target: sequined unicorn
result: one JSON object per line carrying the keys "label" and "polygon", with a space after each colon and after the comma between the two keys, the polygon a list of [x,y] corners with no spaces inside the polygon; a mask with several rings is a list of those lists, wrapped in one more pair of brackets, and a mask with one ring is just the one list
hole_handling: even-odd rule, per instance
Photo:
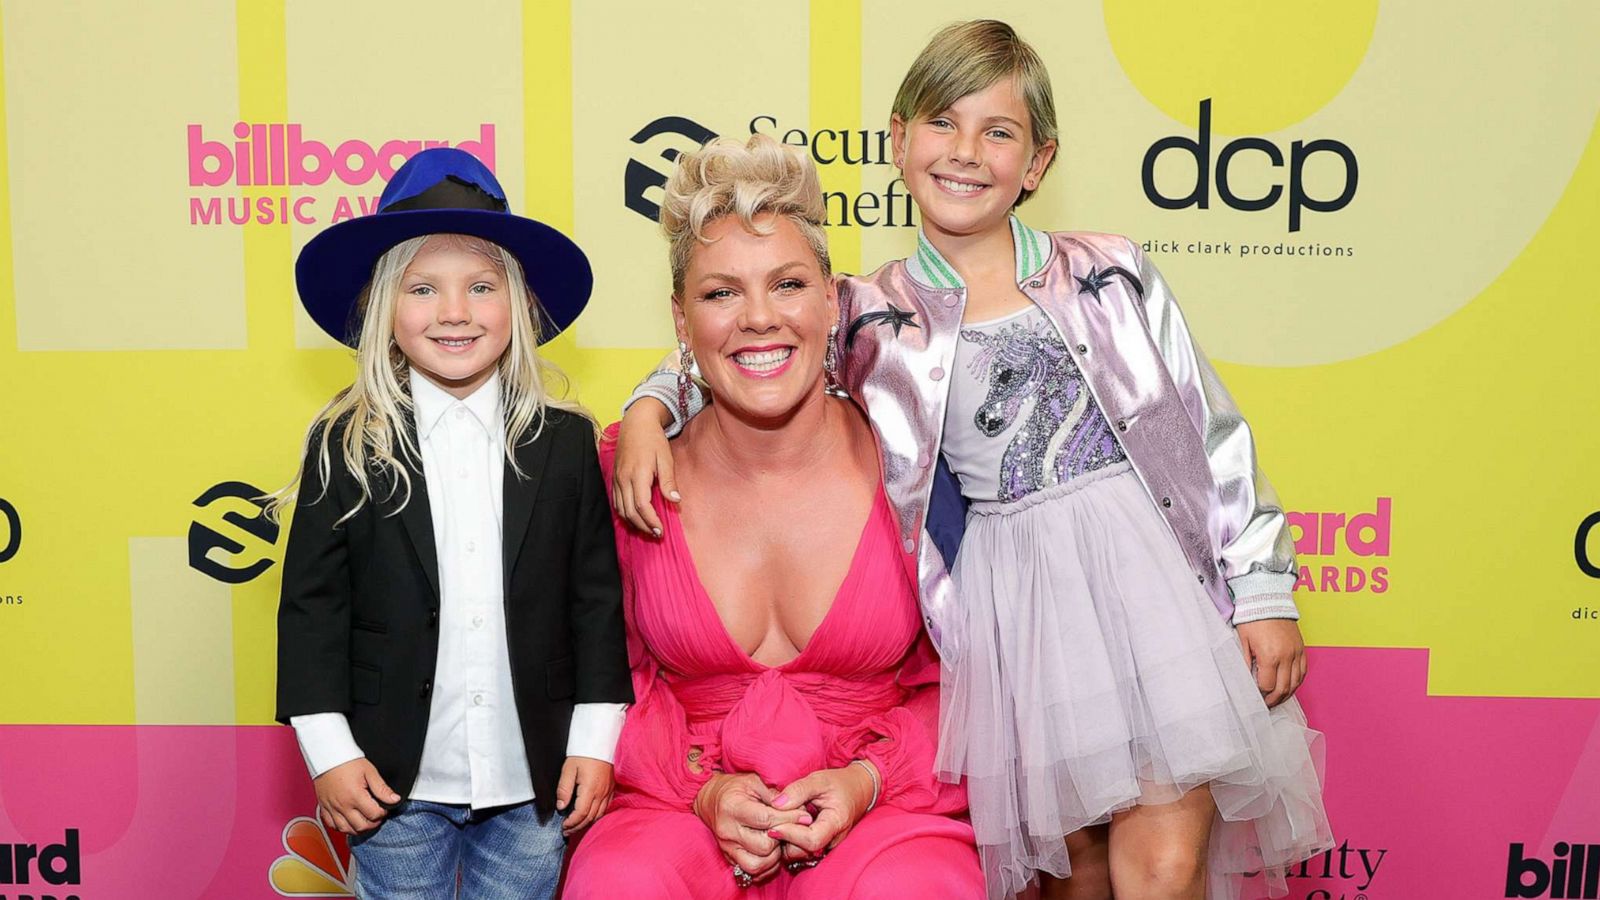
{"label": "sequined unicorn", "polygon": [[[1048,486],[1125,459],[1105,419],[1086,390],[1082,375],[1058,335],[1048,325],[1037,329],[1019,325],[991,333],[965,329],[960,336],[985,348],[973,361],[974,367],[987,367],[988,395],[973,417],[976,428],[989,438],[1001,435],[1015,422],[1027,400],[1035,401],[1020,429],[1015,433],[1002,456],[998,501],[1009,502]],[[1062,425],[1077,411],[1076,419],[1063,435]]]}

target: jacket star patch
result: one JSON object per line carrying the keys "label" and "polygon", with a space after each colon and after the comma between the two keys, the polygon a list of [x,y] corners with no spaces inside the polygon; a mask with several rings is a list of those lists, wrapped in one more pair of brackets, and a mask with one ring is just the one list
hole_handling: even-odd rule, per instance
{"label": "jacket star patch", "polygon": [[1092,267],[1087,276],[1074,276],[1080,286],[1079,294],[1090,293],[1097,303],[1101,301],[1100,291],[1110,284],[1112,276],[1122,276],[1142,299],[1144,290],[1141,282],[1135,275],[1118,266],[1112,266],[1102,269]]}
{"label": "jacket star patch", "polygon": [[895,337],[898,337],[903,327],[921,328],[915,321],[915,312],[900,309],[891,303],[883,310],[875,310],[863,313],[851,322],[848,328],[845,341],[847,349],[852,347],[859,331],[870,325],[888,325],[893,329]]}

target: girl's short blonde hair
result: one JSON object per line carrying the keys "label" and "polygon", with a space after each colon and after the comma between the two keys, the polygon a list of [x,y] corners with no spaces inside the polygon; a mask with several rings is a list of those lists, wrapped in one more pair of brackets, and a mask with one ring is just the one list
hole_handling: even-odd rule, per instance
{"label": "girl's short blonde hair", "polygon": [[771,233],[770,222],[760,226],[754,219],[764,214],[786,217],[793,222],[815,255],[825,277],[832,274],[824,227],[826,209],[819,178],[813,162],[794,148],[783,145],[766,134],[754,134],[743,144],[728,138],[716,138],[696,151],[682,154],[665,188],[665,196],[661,205],[660,224],[668,240],[674,295],[681,297],[688,263],[695,245],[706,242],[705,230],[709,224],[727,215],[737,215],[744,228],[755,234]]}
{"label": "girl's short blonde hair", "polygon": [[[1058,138],[1056,112],[1048,73],[1038,53],[1006,23],[994,20],[973,20],[948,25],[935,34],[910,67],[896,95],[891,112],[907,123],[937,115],[967,95],[983,91],[1005,78],[1014,78],[1021,93],[1030,116],[1033,146],[1037,148]],[[1023,189],[1016,204],[1026,201],[1033,191]]]}

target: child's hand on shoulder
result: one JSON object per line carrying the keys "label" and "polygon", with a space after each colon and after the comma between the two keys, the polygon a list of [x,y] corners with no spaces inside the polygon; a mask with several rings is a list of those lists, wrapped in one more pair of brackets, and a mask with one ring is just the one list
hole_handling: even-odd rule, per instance
{"label": "child's hand on shoulder", "polygon": [[386,784],[372,764],[363,756],[327,770],[314,780],[320,816],[325,825],[349,836],[375,829],[388,812],[382,804],[397,804],[402,798]]}
{"label": "child's hand on shoulder", "polygon": [[659,538],[662,534],[662,524],[650,501],[652,489],[659,480],[662,496],[675,503],[681,499],[676,487],[671,449],[664,428],[671,422],[670,414],[659,401],[647,397],[636,402],[625,412],[619,428],[612,486],[612,504],[617,514],[636,529]]}
{"label": "child's hand on shoulder", "polygon": [[569,836],[592,824],[604,813],[612,797],[614,789],[613,765],[602,760],[579,756],[569,756],[563,765],[556,793],[556,807],[569,810],[563,826],[563,833]]}

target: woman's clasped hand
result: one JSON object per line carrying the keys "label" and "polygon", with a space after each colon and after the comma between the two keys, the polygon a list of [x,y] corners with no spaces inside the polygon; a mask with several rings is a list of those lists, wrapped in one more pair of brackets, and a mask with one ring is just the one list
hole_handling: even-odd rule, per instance
{"label": "woman's clasped hand", "polygon": [[843,839],[870,808],[874,791],[874,776],[860,765],[816,771],[779,790],[766,784],[755,774],[717,774],[707,781],[695,798],[694,811],[714,835],[725,857],[758,884],[772,878],[781,864],[794,872],[817,864]]}

